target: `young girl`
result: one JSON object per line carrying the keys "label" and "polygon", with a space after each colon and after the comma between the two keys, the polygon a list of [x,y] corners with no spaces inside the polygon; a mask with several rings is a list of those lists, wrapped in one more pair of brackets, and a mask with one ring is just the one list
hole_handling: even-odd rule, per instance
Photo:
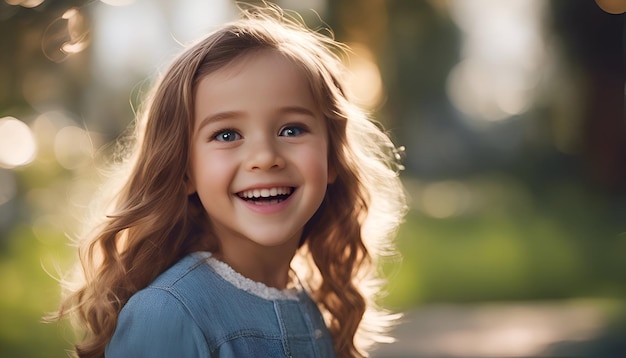
{"label": "young girl", "polygon": [[330,38],[309,30],[274,7],[242,9],[241,19],[220,28],[179,55],[157,83],[138,119],[136,149],[122,187],[116,194],[114,208],[80,246],[82,281],[63,302],[59,316],[74,314],[85,336],[75,349],[79,357],[338,357],[367,356],[367,349],[375,342],[388,340],[384,334],[390,316],[375,308],[374,299],[381,285],[376,269],[378,256],[386,251],[405,210],[404,195],[397,173],[397,152],[388,137],[351,102],[342,77],[344,70],[335,52],[343,49]]}

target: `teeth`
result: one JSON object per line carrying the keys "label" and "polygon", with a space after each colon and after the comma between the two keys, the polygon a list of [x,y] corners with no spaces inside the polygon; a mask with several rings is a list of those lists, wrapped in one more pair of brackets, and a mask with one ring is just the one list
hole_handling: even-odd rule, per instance
{"label": "teeth", "polygon": [[240,192],[239,196],[243,198],[266,198],[275,196],[280,195],[289,195],[292,191],[292,187],[276,187],[272,188],[268,188],[248,190]]}

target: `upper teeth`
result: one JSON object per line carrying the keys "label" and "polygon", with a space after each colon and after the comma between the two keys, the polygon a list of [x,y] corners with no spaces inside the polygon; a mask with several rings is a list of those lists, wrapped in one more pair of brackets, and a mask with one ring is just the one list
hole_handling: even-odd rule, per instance
{"label": "upper teeth", "polygon": [[289,187],[274,187],[276,188],[271,188],[255,189],[243,191],[239,194],[241,197],[248,198],[252,198],[267,197],[281,195],[287,195],[291,193],[292,189]]}

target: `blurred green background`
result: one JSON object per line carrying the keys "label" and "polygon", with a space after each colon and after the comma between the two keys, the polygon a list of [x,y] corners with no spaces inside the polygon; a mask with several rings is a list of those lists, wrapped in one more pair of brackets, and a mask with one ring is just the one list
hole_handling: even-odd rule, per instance
{"label": "blurred green background", "polygon": [[[352,46],[354,52],[346,60],[351,71],[354,95],[387,127],[397,143],[406,147],[403,176],[412,208],[399,232],[398,247],[403,259],[389,258],[382,267],[390,279],[390,291],[383,304],[408,314],[397,332],[399,343],[376,352],[376,356],[577,356],[626,357],[626,122],[624,116],[625,26],[623,1],[594,0],[307,0],[278,1],[283,7],[299,11],[310,27],[331,26],[337,39]],[[61,289],[55,280],[73,264],[75,256],[69,240],[79,229],[114,141],[132,121],[134,108],[156,72],[186,43],[236,15],[231,0],[150,1],[146,0],[1,0],[0,5],[0,283],[0,357],[63,357],[73,337],[67,324],[42,324],[40,318],[58,304]],[[487,348],[477,350],[476,340],[463,341],[461,333],[483,333]],[[505,322],[518,325],[505,338],[489,341]],[[413,337],[434,337],[415,345],[409,344]],[[530,324],[515,315],[538,318]],[[518,351],[502,350],[513,343],[519,346]]]}

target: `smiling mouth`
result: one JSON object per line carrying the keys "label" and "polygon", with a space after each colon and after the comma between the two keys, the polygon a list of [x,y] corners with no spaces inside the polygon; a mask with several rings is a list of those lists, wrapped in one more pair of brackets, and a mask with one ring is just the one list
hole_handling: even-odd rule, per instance
{"label": "smiling mouth", "polygon": [[252,203],[258,205],[273,205],[281,202],[285,200],[294,192],[295,188],[293,187],[276,187],[272,188],[268,188],[247,190],[237,193],[236,195],[247,202]]}

